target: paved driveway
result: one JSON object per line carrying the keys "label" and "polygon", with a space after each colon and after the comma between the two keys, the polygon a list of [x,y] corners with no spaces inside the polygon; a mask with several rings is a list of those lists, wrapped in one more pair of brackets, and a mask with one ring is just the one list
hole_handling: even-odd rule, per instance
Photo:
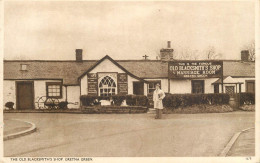
{"label": "paved driveway", "polygon": [[4,156],[18,156],[39,157],[48,156],[52,157],[65,156],[76,156],[80,157],[93,156],[135,157],[136,156],[140,157],[161,156],[167,157],[182,156],[217,156],[223,149],[233,135],[240,130],[254,126],[254,112],[233,112],[231,113],[192,114],[171,114],[165,115],[163,120],[155,120],[153,114],[60,114],[38,113],[5,113],[3,118],[14,119],[21,119],[35,123],[38,129],[36,133],[22,137],[6,141],[4,141]]}

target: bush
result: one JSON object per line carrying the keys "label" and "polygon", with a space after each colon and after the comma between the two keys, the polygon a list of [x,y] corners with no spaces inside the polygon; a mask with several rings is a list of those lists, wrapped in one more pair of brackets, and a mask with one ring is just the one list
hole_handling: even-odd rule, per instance
{"label": "bush", "polygon": [[126,100],[127,105],[134,106],[147,106],[148,102],[148,98],[146,96],[142,95],[114,95],[107,97],[100,96],[86,95],[82,95],[80,98],[81,101],[83,106],[90,106],[94,105],[95,101],[98,100],[98,101],[103,100],[109,100],[111,97],[114,102],[114,105],[120,106],[122,104],[123,100]]}
{"label": "bush", "polygon": [[112,96],[112,100],[113,100],[115,105],[118,106],[120,106],[122,103],[126,98],[126,96],[120,95],[114,95]]}
{"label": "bush", "polygon": [[6,107],[9,109],[14,109],[14,103],[12,102],[8,102],[5,104],[5,108]]}
{"label": "bush", "polygon": [[68,102],[67,101],[63,101],[59,103],[58,106],[60,109],[67,109],[68,107]]}
{"label": "bush", "polygon": [[148,98],[146,96],[142,95],[126,95],[126,101],[127,105],[134,106],[147,106],[148,104]]}
{"label": "bush", "polygon": [[[254,105],[255,103],[255,93],[240,93],[240,105],[245,105],[243,104],[250,105]],[[238,93],[237,95],[239,95]]]}
{"label": "bush", "polygon": [[166,97],[163,99],[163,103],[164,107],[169,108],[188,107],[188,106],[204,104],[211,104],[215,105],[222,104],[228,104],[229,102],[229,95],[227,94],[166,94]]}

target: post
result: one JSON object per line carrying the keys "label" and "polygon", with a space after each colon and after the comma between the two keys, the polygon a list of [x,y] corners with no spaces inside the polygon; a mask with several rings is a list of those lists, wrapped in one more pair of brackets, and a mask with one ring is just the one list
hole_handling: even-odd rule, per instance
{"label": "post", "polygon": [[223,72],[223,60],[222,62],[222,69],[221,76],[221,80],[222,88],[221,86],[222,92],[223,94],[224,92],[224,85],[223,87],[224,82],[222,81],[224,81]]}
{"label": "post", "polygon": [[241,83],[239,83],[239,98],[238,103],[239,101],[238,107],[240,107],[240,103],[241,99],[240,101],[241,93]]}

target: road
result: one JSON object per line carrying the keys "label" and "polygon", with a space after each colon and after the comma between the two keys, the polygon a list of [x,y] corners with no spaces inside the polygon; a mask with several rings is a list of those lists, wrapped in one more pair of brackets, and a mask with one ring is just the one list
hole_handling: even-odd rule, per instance
{"label": "road", "polygon": [[90,156],[95,157],[104,156],[119,157],[152,157],[161,156],[165,157],[202,156],[218,156],[233,135],[235,133],[247,128],[254,126],[254,112],[232,112],[230,113],[190,114],[172,114],[164,115],[164,119],[159,120],[155,120],[153,114],[72,114],[28,113],[4,113],[4,119],[19,119],[29,121],[35,123],[38,129],[35,133],[15,139],[4,141],[4,155],[10,157],[18,156],[23,157],[85,157]]}

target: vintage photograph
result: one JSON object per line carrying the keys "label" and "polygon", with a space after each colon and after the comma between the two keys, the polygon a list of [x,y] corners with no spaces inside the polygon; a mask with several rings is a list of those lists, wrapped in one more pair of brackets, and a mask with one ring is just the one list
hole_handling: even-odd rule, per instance
{"label": "vintage photograph", "polygon": [[62,157],[63,161],[91,161],[92,157],[243,157],[249,159],[255,156],[255,70],[255,9],[256,1],[112,1],[4,1],[4,45],[3,68],[3,151],[5,158],[25,158],[17,161],[55,161],[52,157]]}

